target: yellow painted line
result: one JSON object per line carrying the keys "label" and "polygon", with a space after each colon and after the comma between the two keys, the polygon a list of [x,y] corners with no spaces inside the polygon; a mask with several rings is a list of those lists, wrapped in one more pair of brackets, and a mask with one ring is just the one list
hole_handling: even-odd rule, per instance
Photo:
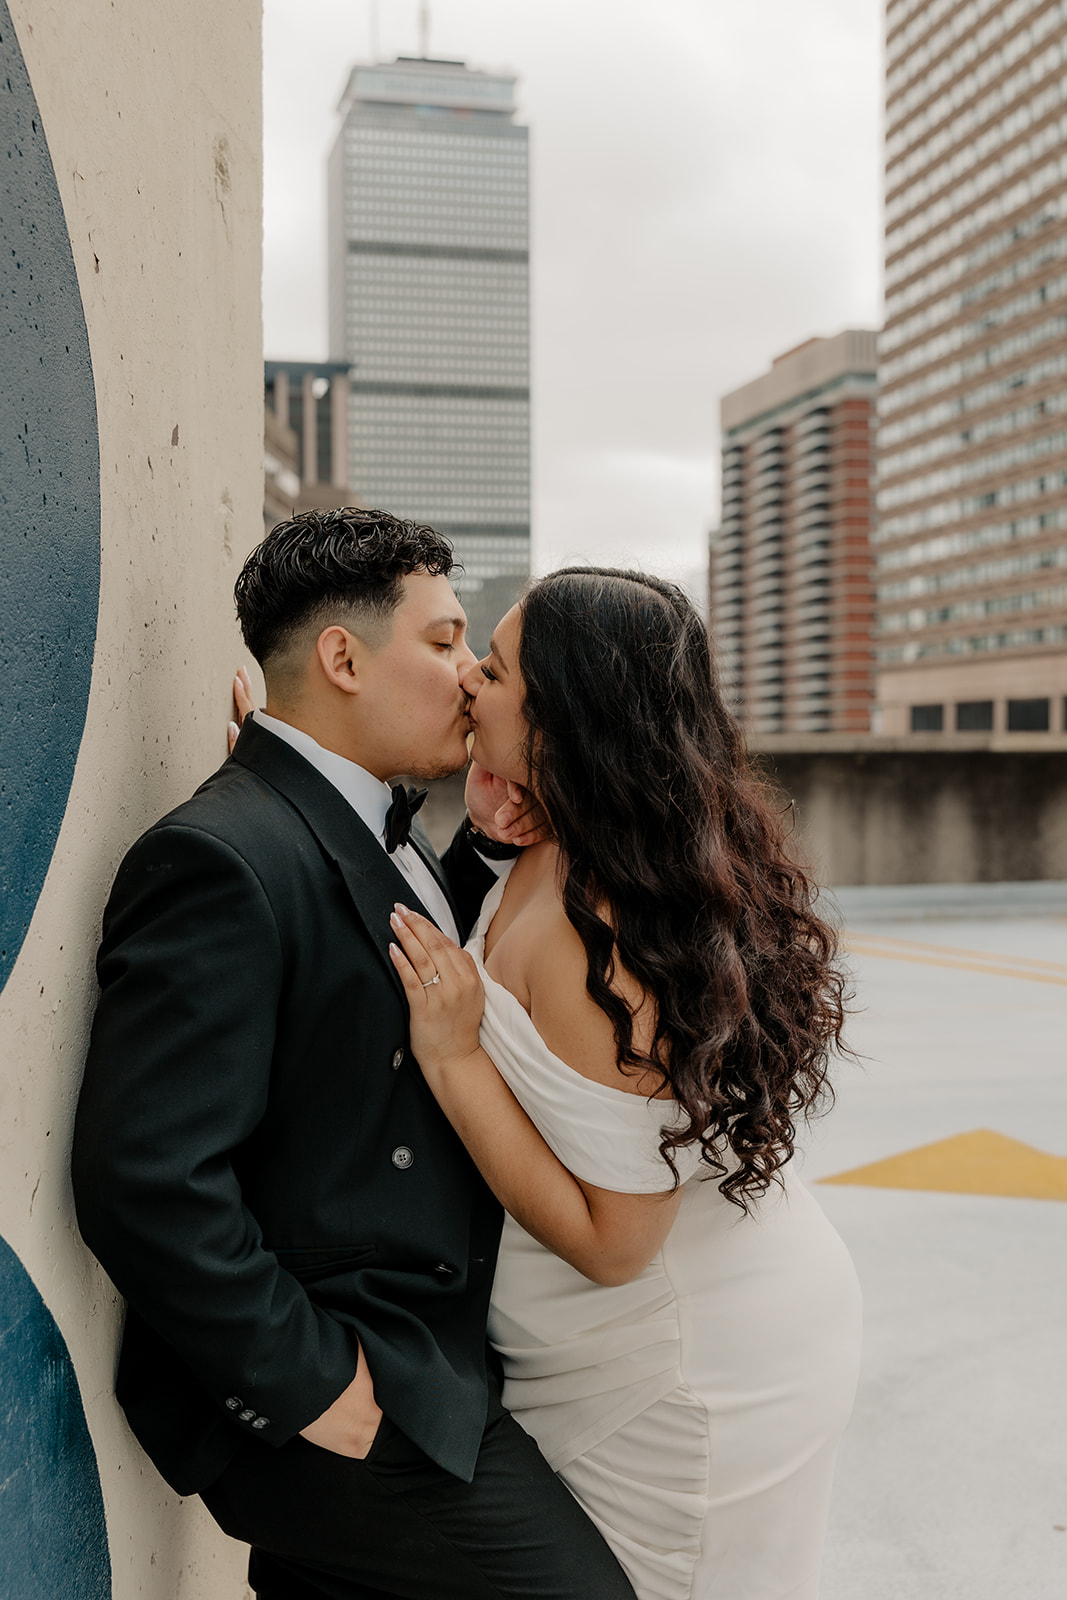
{"label": "yellow painted line", "polygon": [[842,943],[843,948],[858,955],[872,956],[876,958],[909,962],[922,965],[939,967],[1067,987],[1067,974],[1061,975],[1013,967],[1006,967],[983,962],[968,962],[952,958],[939,958],[916,951],[884,948],[872,942],[868,944],[854,939],[844,939]]}
{"label": "yellow painted line", "polygon": [[1067,962],[1053,961],[1024,955],[1016,956],[998,952],[988,952],[965,947],[955,947],[938,943],[901,939],[879,933],[868,935],[859,932],[847,936],[861,943],[870,943],[904,950],[927,951],[932,953],[962,956],[966,958],[993,962],[1014,964],[1055,971],[1067,976]]}
{"label": "yellow painted line", "polygon": [[937,1142],[818,1181],[829,1184],[1067,1201],[1067,1157],[1055,1156],[986,1128]]}

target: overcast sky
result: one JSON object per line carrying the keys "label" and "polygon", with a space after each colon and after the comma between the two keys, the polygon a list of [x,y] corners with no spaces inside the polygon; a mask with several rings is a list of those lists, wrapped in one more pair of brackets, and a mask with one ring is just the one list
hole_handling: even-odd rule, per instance
{"label": "overcast sky", "polygon": [[[519,73],[520,118],[531,127],[535,568],[544,571],[572,558],[640,564],[674,576],[703,565],[708,530],[718,519],[719,396],[765,371],[772,358],[813,335],[877,324],[880,316],[881,0],[433,0],[431,53]],[[336,105],[351,62],[370,55],[372,0],[265,0],[265,346],[268,357],[323,359],[326,351],[325,159],[337,128]],[[418,0],[377,0],[381,55],[418,53]]]}

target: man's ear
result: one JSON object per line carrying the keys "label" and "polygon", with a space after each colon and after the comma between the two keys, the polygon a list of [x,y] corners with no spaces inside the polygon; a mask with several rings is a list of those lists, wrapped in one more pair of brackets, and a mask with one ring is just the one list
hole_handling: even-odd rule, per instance
{"label": "man's ear", "polygon": [[360,686],[361,667],[367,653],[367,647],[358,637],[339,625],[333,625],[322,631],[316,643],[316,653],[321,671],[329,683],[346,693],[354,694],[359,692]]}

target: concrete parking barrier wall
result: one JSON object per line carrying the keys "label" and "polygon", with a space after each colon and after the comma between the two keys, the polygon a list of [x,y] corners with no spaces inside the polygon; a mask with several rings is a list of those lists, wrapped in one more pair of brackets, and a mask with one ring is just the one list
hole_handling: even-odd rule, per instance
{"label": "concrete parking barrier wall", "polygon": [[[821,883],[832,885],[880,885],[1067,880],[1067,738],[988,737],[942,738],[817,735],[806,738],[765,736],[752,744],[757,765],[779,790],[782,809],[794,802],[797,851]],[[463,815],[463,776],[434,783],[423,813],[434,844],[443,850]]]}
{"label": "concrete parking barrier wall", "polygon": [[826,735],[806,738],[764,737],[754,745],[761,767],[782,790],[782,804],[795,801],[797,844],[821,882],[838,885],[998,882],[1067,879],[1067,738],[1043,736],[939,736],[900,738]]}
{"label": "concrete parking barrier wall", "polygon": [[0,1593],[13,1600],[240,1600],[244,1554],[220,1536],[198,1504],[171,1496],[131,1438],[111,1393],[121,1307],[75,1230],[67,1169],[71,1123],[95,993],[93,962],[103,904],[118,860],[134,837],[223,759],[230,679],[239,654],[230,590],[243,556],[262,531],[260,0],[176,0],[165,6],[126,0],[0,0],[0,286],[4,381],[0,388],[0,1396]]}

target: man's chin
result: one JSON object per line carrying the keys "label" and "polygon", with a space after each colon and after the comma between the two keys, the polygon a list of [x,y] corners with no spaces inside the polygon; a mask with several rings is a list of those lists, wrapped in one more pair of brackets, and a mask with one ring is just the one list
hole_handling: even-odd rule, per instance
{"label": "man's chin", "polygon": [[445,779],[462,772],[468,764],[466,755],[461,760],[448,763],[426,764],[415,767],[410,767],[406,775],[416,781],[427,782]]}
{"label": "man's chin", "polygon": [[417,781],[435,781],[447,778],[463,771],[468,764],[468,756],[465,743],[457,750],[434,761],[426,760],[408,768],[408,775]]}

